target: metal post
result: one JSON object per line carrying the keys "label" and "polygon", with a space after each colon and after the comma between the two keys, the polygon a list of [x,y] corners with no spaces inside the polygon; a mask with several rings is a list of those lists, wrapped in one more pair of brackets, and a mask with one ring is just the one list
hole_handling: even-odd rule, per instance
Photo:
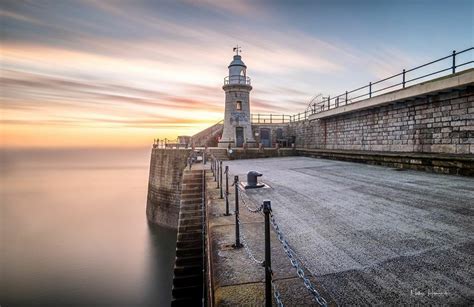
{"label": "metal post", "polygon": [[372,82],[369,82],[369,98],[371,98],[372,94]]}
{"label": "metal post", "polygon": [[284,115],[282,115],[282,123],[284,123],[285,119],[284,120]]}
{"label": "metal post", "polygon": [[229,216],[229,198],[228,200],[229,194],[229,189],[228,174],[229,168],[226,164],[225,168],[226,180],[226,189],[225,193],[226,197],[225,196],[226,213],[223,215],[228,216]]}
{"label": "metal post", "polygon": [[454,50],[453,49],[452,56],[452,72],[454,75],[456,68],[456,63],[455,59],[456,55],[456,51]]}
{"label": "metal post", "polygon": [[219,172],[220,170],[219,165],[219,161],[216,162],[217,167],[216,178],[217,183],[217,187],[215,188],[219,189],[220,184],[219,181]]}
{"label": "metal post", "polygon": [[258,119],[257,122],[260,123],[260,113],[258,113],[257,116]]}
{"label": "metal post", "polygon": [[270,123],[272,123],[272,114],[270,114]]}
{"label": "metal post", "polygon": [[347,106],[348,98],[348,93],[346,90],[345,95],[345,103]]}
{"label": "metal post", "polygon": [[223,188],[222,184],[223,176],[222,165],[222,161],[220,161],[220,169],[219,167],[220,171],[219,175],[220,177],[220,199],[223,199]]}
{"label": "metal post", "polygon": [[328,111],[330,108],[330,96],[328,96]]}
{"label": "metal post", "polygon": [[235,175],[234,179],[235,193],[235,227],[236,225],[235,232],[235,243],[234,247],[237,248],[243,247],[242,246],[240,242],[240,235],[239,216],[239,204],[238,187],[239,177]]}
{"label": "metal post", "polygon": [[217,161],[214,157],[214,181],[217,181]]}
{"label": "metal post", "polygon": [[271,257],[270,233],[270,222],[271,202],[267,200],[263,202],[263,210],[265,218],[265,224],[264,228],[265,234],[265,263],[264,261],[265,267],[265,307],[272,307],[272,280]]}
{"label": "metal post", "polygon": [[405,84],[406,84],[405,80],[406,76],[405,77],[406,73],[404,68],[403,70],[403,81],[402,79],[403,88],[405,88]]}

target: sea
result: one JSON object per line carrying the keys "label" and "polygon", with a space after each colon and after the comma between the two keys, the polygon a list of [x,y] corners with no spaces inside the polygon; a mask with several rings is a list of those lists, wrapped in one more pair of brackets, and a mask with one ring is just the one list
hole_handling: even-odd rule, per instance
{"label": "sea", "polygon": [[16,306],[170,306],[176,239],[176,231],[149,224],[145,216],[150,155],[151,150],[147,148],[126,149],[122,148],[106,149],[91,148],[71,149],[2,149],[0,159],[0,239],[0,303],[1,307]]}

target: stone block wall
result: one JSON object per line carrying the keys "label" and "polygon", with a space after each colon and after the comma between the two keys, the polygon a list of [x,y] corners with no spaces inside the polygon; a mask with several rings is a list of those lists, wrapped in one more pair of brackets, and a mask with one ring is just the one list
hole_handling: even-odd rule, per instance
{"label": "stone block wall", "polygon": [[303,121],[289,124],[289,135],[296,135],[296,146],[305,148],[343,150],[381,151],[392,152],[415,152],[453,154],[474,154],[474,85],[466,88],[452,91],[448,93],[442,93],[414,99],[396,102],[396,103],[310,121]]}
{"label": "stone block wall", "polygon": [[163,149],[153,148],[151,155],[147,203],[146,213],[149,222],[172,228],[177,228],[183,172],[186,165],[191,149]]}
{"label": "stone block wall", "polygon": [[[261,143],[261,138],[260,140],[261,133],[261,129],[270,129],[272,147],[274,147],[277,142],[277,129],[281,129],[283,139],[286,139],[290,137],[291,130],[288,123],[281,123],[279,124],[252,124],[252,130],[255,137],[255,140],[257,144]],[[255,133],[259,134],[255,136]]]}

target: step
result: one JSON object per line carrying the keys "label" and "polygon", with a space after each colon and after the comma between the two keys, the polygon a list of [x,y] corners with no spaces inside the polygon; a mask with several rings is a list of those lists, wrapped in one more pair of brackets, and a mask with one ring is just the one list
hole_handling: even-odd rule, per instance
{"label": "step", "polygon": [[184,183],[192,183],[190,184],[194,183],[196,184],[201,183],[203,178],[202,177],[198,178],[188,178],[184,177],[182,181]]}
{"label": "step", "polygon": [[177,249],[178,249],[197,248],[202,247],[202,240],[184,240],[177,242]]}
{"label": "step", "polygon": [[203,258],[202,255],[194,255],[192,256],[184,256],[176,257],[175,261],[175,265],[180,266],[196,265],[201,263],[203,262]]}
{"label": "step", "polygon": [[203,250],[202,247],[202,243],[199,247],[191,248],[177,248],[176,251],[176,257],[183,257],[195,255],[202,255]]}
{"label": "step", "polygon": [[202,218],[198,217],[194,218],[194,217],[190,218],[184,218],[179,220],[179,225],[177,226],[186,226],[200,224],[202,223]]}
{"label": "step", "polygon": [[190,297],[185,297],[181,298],[176,298],[171,301],[171,306],[174,307],[184,307],[197,306],[201,306],[202,304],[201,300],[196,298]]}
{"label": "step", "polygon": [[195,232],[191,233],[178,233],[177,238],[178,242],[180,240],[202,240],[202,233],[200,232]]}
{"label": "step", "polygon": [[199,203],[187,204],[181,204],[180,209],[183,210],[202,210],[202,204],[200,201]]}
{"label": "step", "polygon": [[183,297],[194,297],[200,300],[202,295],[202,289],[203,289],[202,285],[195,285],[197,286],[193,286],[174,288],[172,290],[172,294],[174,298]]}
{"label": "step", "polygon": [[[198,205],[202,207],[203,201],[203,199],[201,198],[195,198],[191,199],[181,199],[180,210],[192,210],[194,209],[189,209],[193,206]],[[197,210],[196,208],[195,210]]]}
{"label": "step", "polygon": [[200,188],[195,190],[184,190],[185,193],[183,194],[182,192],[181,197],[181,199],[184,200],[191,200],[202,199],[203,194]]}
{"label": "step", "polygon": [[197,265],[181,266],[175,266],[174,271],[174,276],[176,277],[188,275],[201,274],[203,269],[202,264],[195,264]]}
{"label": "step", "polygon": [[173,280],[173,286],[177,288],[182,287],[190,286],[194,285],[198,285],[203,283],[203,278],[202,274],[195,274],[193,275],[188,275],[176,277]]}
{"label": "step", "polygon": [[[200,218],[202,221],[203,215],[201,211],[197,211],[195,212],[180,213],[179,218],[181,219],[185,219]],[[183,224],[183,226],[187,226],[185,225]]]}
{"label": "step", "polygon": [[197,224],[195,225],[181,225],[180,230],[187,231],[202,230],[202,226],[201,224]]}

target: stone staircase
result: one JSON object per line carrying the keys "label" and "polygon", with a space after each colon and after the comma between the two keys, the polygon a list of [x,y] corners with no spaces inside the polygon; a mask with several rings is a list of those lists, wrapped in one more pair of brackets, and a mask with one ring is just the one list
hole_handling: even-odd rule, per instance
{"label": "stone staircase", "polygon": [[215,124],[207,128],[192,136],[192,143],[197,147],[206,147],[204,146],[212,147],[217,146],[217,138],[221,136],[223,131],[223,119]]}
{"label": "stone staircase", "polygon": [[198,306],[202,304],[203,288],[203,235],[202,231],[203,223],[203,191],[202,187],[204,170],[200,169],[194,170],[190,170],[186,169],[184,172],[178,226],[176,254],[173,283],[171,306]]}
{"label": "stone staircase", "polygon": [[229,160],[229,159],[227,155],[227,149],[223,148],[210,148],[209,150],[211,154],[213,154],[216,159],[223,161]]}

